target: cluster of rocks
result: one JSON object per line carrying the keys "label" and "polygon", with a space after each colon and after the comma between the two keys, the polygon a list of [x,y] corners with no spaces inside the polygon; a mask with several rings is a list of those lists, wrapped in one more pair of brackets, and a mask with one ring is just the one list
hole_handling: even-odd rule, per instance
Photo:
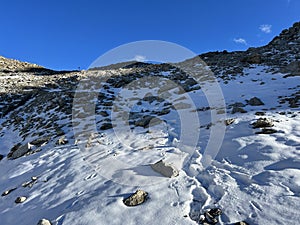
{"label": "cluster of rocks", "polygon": [[257,131],[256,134],[272,134],[277,132],[278,131],[272,128],[270,128],[274,126],[274,125],[273,121],[271,119],[265,118],[260,118],[258,119],[253,123],[252,122],[252,127],[255,129],[260,129],[260,131]]}
{"label": "cluster of rocks", "polygon": [[219,208],[213,208],[211,209],[210,209],[206,211],[205,211],[203,215],[200,215],[199,220],[199,224],[207,225],[216,224],[219,222],[218,217],[222,214],[222,210]]}
{"label": "cluster of rocks", "polygon": [[[279,96],[279,103],[282,104],[288,103],[290,108],[296,108],[300,107],[300,91],[296,91],[296,92],[291,95],[292,96],[288,96],[282,97],[284,96]],[[299,89],[300,87],[300,86],[298,87]]]}
{"label": "cluster of rocks", "polygon": [[[37,181],[38,179],[38,177],[34,176],[30,178],[32,179],[28,181],[27,181],[22,184],[22,187],[26,188],[27,187],[31,188]],[[24,196],[18,196],[15,200],[14,202],[17,204],[21,204],[25,202],[26,201],[28,197]],[[52,225],[52,224],[49,220],[45,219],[41,219],[37,224],[38,225]],[[1,196],[4,197],[8,195],[17,189],[17,187],[6,190],[6,191],[3,192]]]}
{"label": "cluster of rocks", "polygon": [[[22,186],[24,188],[28,188],[26,187],[30,188],[37,182],[38,178],[39,177],[33,176],[30,180],[23,183]],[[20,204],[24,203],[27,199],[29,197],[25,196],[20,196],[16,197],[16,198],[14,202],[17,204]],[[4,197],[10,194],[18,188],[16,187],[9,189],[4,191],[1,196]]]}
{"label": "cluster of rocks", "polygon": [[246,104],[245,104],[241,102],[237,102],[233,104],[231,104],[230,103],[229,108],[231,108],[231,112],[232,114],[239,113],[247,113],[247,111],[243,108],[247,105],[254,106],[261,106],[265,104],[259,99],[260,98],[254,97],[248,100],[246,100]]}

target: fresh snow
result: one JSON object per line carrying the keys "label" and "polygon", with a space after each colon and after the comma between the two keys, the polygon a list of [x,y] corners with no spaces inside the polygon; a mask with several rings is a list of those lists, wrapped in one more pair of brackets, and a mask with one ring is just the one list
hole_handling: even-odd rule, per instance
{"label": "fresh snow", "polygon": [[[203,127],[196,151],[180,172],[178,177],[166,178],[159,175],[146,166],[159,161],[162,157],[172,162],[172,156],[183,153],[176,148],[179,127],[177,123],[178,116],[174,110],[165,117],[169,124],[162,123],[149,129],[153,132],[144,133],[142,128],[135,129],[135,134],[124,137],[124,144],[120,147],[119,140],[111,131],[107,131],[100,137],[101,147],[93,146],[88,154],[80,150],[73,139],[67,145],[48,148],[40,152],[13,160],[3,159],[0,163],[0,191],[18,188],[8,195],[0,198],[0,223],[4,225],[17,224],[36,224],[42,218],[49,219],[53,225],[72,224],[85,225],[96,224],[125,225],[147,224],[180,225],[197,224],[200,214],[211,207],[220,207],[223,211],[219,224],[231,224],[244,220],[252,224],[299,224],[300,218],[299,210],[300,206],[300,116],[299,109],[289,109],[287,103],[279,105],[277,96],[290,96],[299,86],[299,77],[283,78],[283,74],[273,74],[266,72],[268,68],[259,66],[244,71],[245,76],[237,76],[227,84],[220,82],[227,105],[248,100],[256,95],[266,104],[262,106],[246,106],[247,114],[230,114],[231,109],[228,109],[228,118],[234,118],[235,122],[227,127],[222,147],[210,167],[204,170],[200,162],[206,147],[210,130],[206,128],[210,120],[210,111],[199,112],[199,119]],[[95,161],[113,157],[130,165],[142,165],[138,171],[120,171],[119,176],[120,182],[110,181],[109,168],[89,163],[88,157],[95,157]],[[274,128],[279,132],[272,134],[255,134],[256,130],[251,127],[251,123],[262,116],[256,116],[255,111],[267,111],[264,117],[271,118],[274,122]],[[142,189],[149,193],[149,199],[142,205],[135,207],[128,207],[123,204],[123,200],[138,189]],[[0,140],[2,154],[8,153],[7,147],[21,138],[16,130],[3,128]],[[141,180],[135,177],[139,173],[145,173],[150,177],[160,178],[160,182],[145,185],[137,183]],[[191,93],[191,98],[196,101],[197,107],[208,106],[201,91]],[[32,187],[22,187],[23,183],[29,181],[33,175],[39,178]],[[15,205],[14,200],[20,196],[27,196],[25,203]],[[121,184],[125,173],[132,185]],[[151,107],[150,105],[139,105],[136,110]],[[161,73],[165,78],[169,75],[167,71]],[[149,146],[157,151],[146,151]],[[71,137],[72,130],[66,136]],[[278,113],[287,112],[283,115]]]}

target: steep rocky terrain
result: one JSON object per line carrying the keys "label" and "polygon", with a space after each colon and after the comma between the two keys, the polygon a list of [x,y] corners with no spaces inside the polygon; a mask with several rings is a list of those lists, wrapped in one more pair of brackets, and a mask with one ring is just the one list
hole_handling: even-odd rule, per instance
{"label": "steep rocky terrain", "polygon": [[[175,65],[132,62],[112,65],[87,71],[54,71],[32,64],[0,57],[0,191],[4,192],[0,200],[0,215],[4,224],[36,224],[45,217],[55,224],[213,224],[216,219],[221,224],[233,224],[239,221],[245,221],[250,224],[297,224],[300,220],[298,212],[300,196],[300,53],[300,21],[274,38],[268,45],[237,52],[211,52],[199,55],[215,75],[223,91],[226,107],[217,111],[217,115],[223,115],[221,122],[227,126],[223,145],[211,166],[203,170],[201,163],[211,130],[218,125],[213,123],[210,113],[215,110],[207,101],[199,84],[187,73]],[[170,154],[180,155],[177,143],[181,136],[180,113],[186,110],[199,116],[201,135],[196,150],[178,175],[174,165],[163,165],[164,173],[169,170],[166,183],[144,186],[128,174],[131,185],[123,185],[118,179],[128,175],[122,170],[112,176],[108,175],[110,171],[101,164],[103,159],[110,158],[137,165],[134,174],[145,173],[149,176],[158,176],[150,167],[149,171],[143,168],[163,160],[171,160]],[[127,110],[126,99],[135,99],[135,103],[128,113],[128,134],[122,137],[115,138],[113,130],[118,124],[117,117]],[[147,196],[143,195],[142,204],[132,210],[124,207],[123,200],[139,188],[147,190]],[[155,95],[156,84],[152,78],[143,83],[138,81],[148,77],[168,79],[171,83],[163,81],[159,85],[160,95]],[[147,88],[154,90],[141,96],[130,96],[126,90]],[[196,69],[195,58],[181,63],[190,68],[191,73]],[[187,95],[191,95],[196,106],[191,108]],[[202,72],[200,81],[204,83],[210,80]],[[95,115],[95,120],[89,120],[92,111]],[[194,124],[188,124],[192,133]],[[99,92],[99,76],[102,88]],[[87,84],[83,90],[77,87]],[[89,151],[87,155],[80,146]]]}

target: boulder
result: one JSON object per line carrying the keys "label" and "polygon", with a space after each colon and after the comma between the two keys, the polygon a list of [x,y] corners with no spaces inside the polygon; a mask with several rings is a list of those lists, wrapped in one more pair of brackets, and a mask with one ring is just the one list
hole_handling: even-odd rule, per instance
{"label": "boulder", "polygon": [[49,142],[49,141],[51,138],[51,136],[45,136],[47,137],[43,137],[33,140],[35,141],[31,141],[31,144],[39,147],[44,145]]}
{"label": "boulder", "polygon": [[248,112],[244,109],[240,107],[233,107],[231,112],[232,114],[239,113],[246,113]]}
{"label": "boulder", "polygon": [[103,123],[100,128],[100,130],[107,130],[113,128],[113,127],[112,123],[108,122],[104,123]]}
{"label": "boulder", "polygon": [[178,176],[179,174],[178,170],[173,166],[164,162],[165,161],[161,160],[153,164],[151,164],[151,168],[156,172],[157,172],[166,177],[168,177],[170,178]]}
{"label": "boulder", "polygon": [[252,123],[253,128],[263,128],[270,127],[274,126],[273,121],[267,118],[259,118],[256,122]]}
{"label": "boulder", "polygon": [[38,223],[37,225],[51,225],[51,222],[49,220],[45,219],[41,219]]}
{"label": "boulder", "polygon": [[257,106],[264,105],[264,104],[259,98],[255,97],[254,97],[249,100],[247,100],[247,103],[252,106]]}
{"label": "boulder", "polygon": [[15,203],[18,203],[16,204],[22,203],[26,201],[27,197],[21,196],[22,197],[17,197],[15,201]]}
{"label": "boulder", "polygon": [[29,152],[31,151],[30,144],[31,143],[29,143],[22,145],[19,143],[20,144],[16,144],[10,151],[7,156],[8,159],[16,159],[25,155]]}
{"label": "boulder", "polygon": [[139,205],[143,203],[147,200],[148,194],[148,193],[142,190],[137,190],[136,192],[127,198],[123,200],[123,203],[127,206],[135,206]]}

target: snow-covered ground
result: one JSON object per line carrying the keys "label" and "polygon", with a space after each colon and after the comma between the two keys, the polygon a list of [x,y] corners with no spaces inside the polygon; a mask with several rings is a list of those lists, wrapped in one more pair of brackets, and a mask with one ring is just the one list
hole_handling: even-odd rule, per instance
{"label": "snow-covered ground", "polygon": [[[53,225],[72,224],[84,225],[101,224],[119,225],[154,224],[175,225],[198,224],[199,216],[208,209],[219,207],[223,212],[220,218],[220,224],[233,224],[239,221],[246,221],[250,224],[300,224],[300,113],[299,108],[290,108],[287,102],[279,104],[278,96],[290,96],[300,89],[299,77],[283,78],[283,74],[268,74],[265,67],[259,66],[244,70],[244,76],[235,76],[235,80],[231,80],[227,83],[220,81],[227,106],[239,102],[245,104],[246,113],[231,114],[231,108],[227,107],[227,117],[235,119],[233,123],[227,126],[223,143],[216,158],[208,168],[203,169],[201,162],[210,134],[211,127],[209,111],[202,111],[198,114],[201,125],[200,136],[196,150],[180,171],[178,177],[166,178],[151,170],[149,165],[162,158],[171,160],[173,155],[180,155],[182,152],[176,148],[176,131],[180,128],[176,122],[179,119],[175,109],[163,117],[169,124],[161,123],[150,128],[150,132],[144,132],[149,129],[140,127],[134,129],[134,133],[123,138],[122,145],[111,130],[103,131],[87,154],[75,144],[75,138],[66,145],[46,148],[39,152],[13,160],[3,159],[0,163],[0,191],[17,188],[9,194],[0,198],[0,223],[4,225],[19,224],[36,224],[41,218],[47,218]],[[149,193],[149,198],[144,204],[134,207],[124,206],[123,199],[139,189],[143,189]],[[276,134],[255,134],[260,129],[253,129],[251,124],[259,118],[267,118],[273,121]],[[136,169],[128,172],[130,168],[110,174],[110,167],[102,164],[104,158],[114,158],[131,166]],[[9,129],[0,138],[0,146],[8,146],[20,138],[17,130]],[[206,107],[207,103],[199,98],[197,103],[197,93],[203,97],[203,93],[199,90],[192,94],[196,105]],[[259,106],[247,105],[246,100],[257,97],[266,104]],[[141,179],[135,179],[141,174],[158,182],[137,185]],[[34,175],[39,178],[31,187],[21,187],[24,182],[30,181]],[[20,196],[24,196],[28,198],[23,204],[15,204],[15,199]],[[140,111],[152,106],[144,104],[135,106],[135,110]],[[7,154],[8,150],[1,147],[1,154]],[[257,116],[255,112],[265,112],[264,116]],[[72,129],[65,135],[71,137]],[[116,170],[112,164],[111,170]],[[177,100],[184,102],[184,98]]]}

